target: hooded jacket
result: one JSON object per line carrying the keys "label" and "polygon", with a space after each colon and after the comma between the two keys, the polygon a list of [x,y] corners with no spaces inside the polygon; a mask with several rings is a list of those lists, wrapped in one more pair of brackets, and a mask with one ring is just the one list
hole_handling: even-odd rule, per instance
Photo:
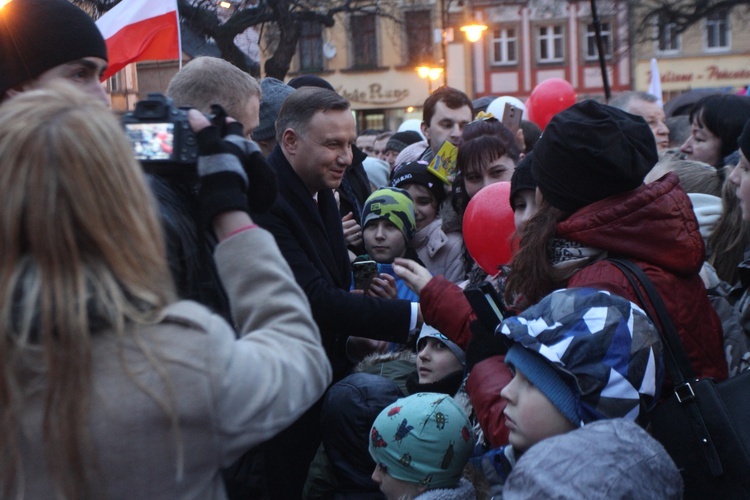
{"label": "hooded jacket", "polygon": [[[660,293],[696,375],[700,378],[712,377],[718,381],[727,379],[727,364],[723,354],[723,337],[721,323],[709,301],[705,288],[698,274],[705,259],[704,245],[690,200],[679,184],[677,174],[670,173],[654,183],[643,185],[635,190],[596,202],[577,211],[557,226],[557,236],[605,251],[609,256],[630,259],[643,270]],[[568,281],[567,287],[589,287],[606,290],[638,303],[638,298],[625,276],[611,262],[600,260],[577,271]],[[651,305],[641,304],[648,310]]]}
{"label": "hooded jacket", "polygon": [[506,481],[503,491],[504,500],[548,498],[569,499],[592,498],[623,499],[629,498],[682,499],[683,482],[679,472],[664,448],[635,423],[622,419],[612,419],[595,422],[565,434],[547,438],[531,448],[518,460]]}

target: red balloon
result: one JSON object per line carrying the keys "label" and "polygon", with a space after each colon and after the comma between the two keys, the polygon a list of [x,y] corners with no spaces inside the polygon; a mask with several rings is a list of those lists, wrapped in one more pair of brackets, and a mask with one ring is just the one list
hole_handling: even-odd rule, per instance
{"label": "red balloon", "polygon": [[540,83],[533,89],[526,104],[528,119],[532,121],[544,129],[554,115],[576,103],[577,96],[573,87],[570,83],[563,79],[557,78],[551,78]]}
{"label": "red balloon", "polygon": [[482,269],[490,275],[496,275],[500,265],[507,264],[511,259],[511,241],[515,229],[513,211],[509,202],[510,182],[498,182],[483,188],[472,197],[467,206],[463,219],[463,235],[466,246],[470,254]]}

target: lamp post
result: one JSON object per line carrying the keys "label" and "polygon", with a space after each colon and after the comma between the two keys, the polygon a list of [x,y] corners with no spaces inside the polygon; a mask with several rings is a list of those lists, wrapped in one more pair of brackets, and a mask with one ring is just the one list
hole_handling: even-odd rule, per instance
{"label": "lamp post", "polygon": [[[452,0],[440,0],[441,36],[441,52],[442,58],[440,67],[428,66],[420,66],[416,68],[420,78],[427,79],[429,92],[432,92],[432,82],[437,80],[442,73],[443,81],[443,85],[447,86],[447,53],[448,33],[446,27],[448,23],[448,10]],[[480,40],[484,31],[487,30],[487,26],[475,21],[471,22],[459,28],[465,35],[469,42],[474,43]]]}

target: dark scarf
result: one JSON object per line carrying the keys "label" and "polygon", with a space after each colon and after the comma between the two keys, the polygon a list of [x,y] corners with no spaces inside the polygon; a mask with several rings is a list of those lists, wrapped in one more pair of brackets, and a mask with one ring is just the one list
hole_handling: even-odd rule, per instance
{"label": "dark scarf", "polygon": [[420,384],[418,380],[418,375],[417,370],[411,373],[406,380],[406,387],[411,395],[420,392],[426,392],[446,394],[453,396],[458,392],[464,377],[464,370],[461,369],[451,373],[439,380],[431,383]]}

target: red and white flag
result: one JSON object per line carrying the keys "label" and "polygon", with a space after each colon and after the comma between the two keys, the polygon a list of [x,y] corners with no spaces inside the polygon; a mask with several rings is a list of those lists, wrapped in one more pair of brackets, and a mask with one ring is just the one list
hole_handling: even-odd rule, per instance
{"label": "red and white flag", "polygon": [[171,60],[180,58],[181,46],[177,5],[176,0],[123,0],[95,22],[106,41],[108,56],[108,67],[101,80],[108,78],[128,64],[138,61],[149,60]]}

